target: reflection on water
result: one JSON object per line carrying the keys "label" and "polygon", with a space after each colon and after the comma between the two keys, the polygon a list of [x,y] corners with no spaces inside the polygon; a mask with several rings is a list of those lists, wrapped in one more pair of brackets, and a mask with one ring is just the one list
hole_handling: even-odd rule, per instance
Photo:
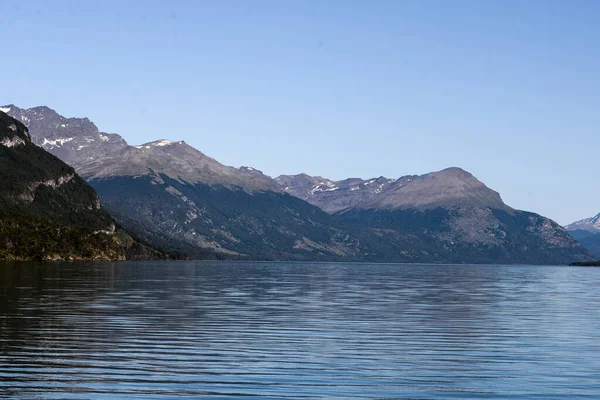
{"label": "reflection on water", "polygon": [[600,269],[557,267],[380,265],[354,264],[152,262],[148,263],[48,264],[0,264],[0,397],[23,399],[109,399],[227,398],[249,396],[257,398],[376,398],[380,399],[483,398],[597,398],[600,394]]}

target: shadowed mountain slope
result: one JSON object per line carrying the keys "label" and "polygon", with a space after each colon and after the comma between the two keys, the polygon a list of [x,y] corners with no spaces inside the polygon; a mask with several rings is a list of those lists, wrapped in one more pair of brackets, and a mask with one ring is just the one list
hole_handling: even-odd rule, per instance
{"label": "shadowed mountain slope", "polygon": [[32,143],[29,133],[24,125],[0,111],[0,216],[0,259],[34,260],[51,259],[99,259],[108,260],[132,258],[156,258],[161,254],[135,241],[125,232],[117,228],[112,217],[102,210],[96,192],[76,174],[73,168]]}

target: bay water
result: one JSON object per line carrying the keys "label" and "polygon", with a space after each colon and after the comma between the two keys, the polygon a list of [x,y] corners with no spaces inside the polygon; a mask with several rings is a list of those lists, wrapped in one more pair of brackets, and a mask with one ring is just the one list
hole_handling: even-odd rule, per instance
{"label": "bay water", "polygon": [[557,266],[512,266],[227,262],[127,262],[119,263],[0,263],[0,397],[15,399],[229,399],[233,398],[278,399],[529,399],[600,398],[600,269]]}

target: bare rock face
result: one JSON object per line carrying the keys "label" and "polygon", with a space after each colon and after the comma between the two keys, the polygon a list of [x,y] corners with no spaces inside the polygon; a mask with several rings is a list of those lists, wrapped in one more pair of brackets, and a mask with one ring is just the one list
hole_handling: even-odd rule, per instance
{"label": "bare rock face", "polygon": [[274,181],[257,170],[250,168],[237,168],[226,166],[211,158],[182,141],[159,140],[131,147],[120,135],[101,132],[88,118],[65,118],[46,106],[23,109],[10,105],[0,108],[29,128],[32,142],[53,154],[75,168],[81,176],[87,179],[98,179],[117,176],[151,176],[158,180],[164,175],[190,183],[199,183],[229,187],[239,187],[249,191],[264,190],[281,191]]}
{"label": "bare rock face", "polygon": [[7,114],[23,123],[31,133],[32,142],[53,154],[71,166],[76,166],[88,161],[108,156],[126,147],[127,143],[119,135],[100,132],[96,126],[86,118],[65,118],[49,108],[44,106],[27,109],[22,109],[12,105],[0,107]]}

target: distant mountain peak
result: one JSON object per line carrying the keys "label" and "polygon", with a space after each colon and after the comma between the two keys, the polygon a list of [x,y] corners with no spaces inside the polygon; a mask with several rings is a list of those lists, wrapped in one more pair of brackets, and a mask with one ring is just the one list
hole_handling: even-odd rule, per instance
{"label": "distant mountain peak", "polygon": [[448,176],[460,178],[474,178],[474,177],[471,173],[464,169],[460,167],[458,167],[452,166],[454,167],[450,167],[434,172],[428,174],[434,174],[444,176]]}
{"label": "distant mountain peak", "polygon": [[8,114],[11,110],[15,108],[15,106],[11,104],[10,105],[2,106],[0,106],[0,112],[2,112]]}
{"label": "distant mountain peak", "polygon": [[384,190],[391,183],[396,180],[382,177],[365,180],[358,178],[351,178],[339,181],[335,181],[321,176],[311,176],[303,173],[295,175],[282,175],[276,178],[275,180],[281,189],[293,195],[321,208],[326,212],[333,213],[354,207],[361,203],[365,202]]}
{"label": "distant mountain peak", "polygon": [[565,226],[566,230],[573,231],[578,230],[587,231],[593,233],[600,233],[600,214],[598,214],[593,217],[588,218],[577,221],[574,222]]}
{"label": "distant mountain peak", "polygon": [[404,209],[409,208],[421,209],[426,208],[462,206],[474,206],[510,210],[504,203],[497,192],[489,188],[470,173],[461,168],[452,167],[446,169],[414,177],[408,177],[398,184],[392,184],[389,189],[383,194],[374,198],[368,203],[360,205],[360,208]]}
{"label": "distant mountain peak", "polygon": [[224,165],[191,146],[184,141],[173,141],[166,139],[161,139],[131,147],[120,135],[101,132],[88,118],[65,118],[47,106],[34,107],[26,110],[11,105],[4,107],[12,116],[27,126],[32,134],[32,141],[74,167],[80,174],[88,179],[102,179],[113,176],[156,176],[165,175],[174,179],[195,184],[219,185],[230,188],[242,188],[250,192],[265,190],[280,192],[279,188],[271,178],[264,175],[260,171],[248,168],[240,169]]}
{"label": "distant mountain peak", "polygon": [[419,176],[415,175],[404,176],[396,179],[382,176],[366,180],[355,178],[350,178],[339,181],[334,181],[321,177],[314,177],[304,174],[278,176],[276,181],[282,189],[331,213],[358,208],[381,209],[434,208],[440,206],[448,207],[462,205],[471,205],[508,210],[513,210],[504,204],[499,194],[488,188],[470,173],[460,167],[452,167]]}
{"label": "distant mountain peak", "polygon": [[23,123],[29,130],[32,142],[55,155],[70,165],[75,166],[83,162],[103,157],[118,152],[127,146],[126,142],[118,135],[101,132],[88,118],[65,118],[52,109],[46,106],[41,106],[24,109],[11,105],[3,107],[10,116]]}
{"label": "distant mountain peak", "polygon": [[58,113],[53,109],[47,106],[38,106],[30,108],[27,110],[29,111],[44,113],[53,113],[58,115]]}

